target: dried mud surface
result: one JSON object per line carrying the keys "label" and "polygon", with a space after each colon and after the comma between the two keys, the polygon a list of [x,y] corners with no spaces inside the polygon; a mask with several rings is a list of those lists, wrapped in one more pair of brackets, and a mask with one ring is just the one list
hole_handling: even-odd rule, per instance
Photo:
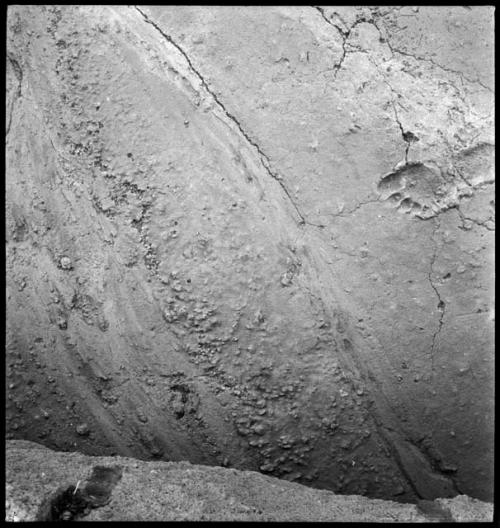
{"label": "dried mud surface", "polygon": [[492,501],[493,443],[493,264],[494,232],[493,7],[259,7],[9,6],[7,28],[6,209],[7,319],[7,438],[32,440],[58,450],[226,466],[256,471],[330,491],[410,502],[464,494]]}

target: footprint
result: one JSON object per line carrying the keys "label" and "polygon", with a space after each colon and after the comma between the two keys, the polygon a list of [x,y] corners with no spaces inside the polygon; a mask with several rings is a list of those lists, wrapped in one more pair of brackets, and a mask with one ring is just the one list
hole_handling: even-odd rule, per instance
{"label": "footprint", "polygon": [[393,205],[397,206],[403,200],[403,196],[401,193],[397,192],[392,194],[387,198],[387,201],[391,202]]}
{"label": "footprint", "polygon": [[382,199],[386,200],[390,196],[396,192],[403,190],[405,186],[403,175],[398,171],[397,172],[391,173],[382,178],[378,185],[378,191],[381,195]]}
{"label": "footprint", "polygon": [[411,211],[412,209],[413,201],[409,198],[404,198],[399,205],[399,210],[403,212],[403,213],[407,213]]}
{"label": "footprint", "polygon": [[440,170],[422,163],[412,163],[386,175],[380,180],[377,189],[382,199],[392,205],[400,212],[426,219],[436,215],[441,211],[447,209],[455,198],[451,188],[442,175]]}
{"label": "footprint", "polygon": [[412,205],[412,214],[417,215],[422,211],[422,205],[417,202],[413,202]]}

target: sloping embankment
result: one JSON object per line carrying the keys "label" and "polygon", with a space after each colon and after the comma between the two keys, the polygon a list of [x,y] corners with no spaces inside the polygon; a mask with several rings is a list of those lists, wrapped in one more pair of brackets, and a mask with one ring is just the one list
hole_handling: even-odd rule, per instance
{"label": "sloping embankment", "polygon": [[[214,467],[192,465],[186,462],[146,462],[124,457],[91,457],[77,453],[55,452],[37,444],[23,441],[7,441],[7,461],[6,521],[58,520],[62,518],[89,521],[307,521],[410,522],[449,521],[492,521],[493,505],[464,496],[421,502],[417,505],[403,504],[353,495],[343,496],[266,476],[256,472]],[[107,472],[115,476],[110,478]]]}

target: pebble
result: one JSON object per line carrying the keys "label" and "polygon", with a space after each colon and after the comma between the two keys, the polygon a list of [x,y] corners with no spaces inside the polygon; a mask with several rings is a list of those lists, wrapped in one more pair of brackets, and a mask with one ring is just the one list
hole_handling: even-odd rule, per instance
{"label": "pebble", "polygon": [[70,258],[66,256],[64,256],[60,259],[59,264],[60,262],[60,267],[65,270],[69,270],[73,268],[72,262]]}
{"label": "pebble", "polygon": [[81,436],[85,436],[89,435],[90,431],[88,424],[84,423],[77,425],[76,430],[77,434],[78,434]]}
{"label": "pebble", "polygon": [[137,415],[137,418],[143,423],[144,423],[148,422],[148,418],[141,412],[140,411]]}
{"label": "pebble", "polygon": [[255,433],[259,435],[263,435],[265,431],[265,428],[263,424],[257,424],[252,428]]}

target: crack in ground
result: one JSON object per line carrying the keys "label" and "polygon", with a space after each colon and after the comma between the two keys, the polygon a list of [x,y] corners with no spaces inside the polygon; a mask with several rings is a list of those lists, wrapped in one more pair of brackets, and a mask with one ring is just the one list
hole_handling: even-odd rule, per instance
{"label": "crack in ground", "polygon": [[357,211],[357,210],[366,205],[380,202],[382,201],[379,198],[370,200],[360,202],[352,209],[348,211],[341,211],[338,213],[334,213],[326,214],[326,216],[334,217],[346,217]]}
{"label": "crack in ground", "polygon": [[[331,218],[342,217],[346,217],[350,215],[362,207],[369,204],[381,202],[381,199],[375,199],[373,200],[368,200],[364,202],[360,202],[352,209],[348,211],[342,211],[338,213],[324,213],[324,216],[333,217]],[[309,221],[305,219],[305,224],[313,226],[322,229],[328,227],[326,224],[316,224]]]}
{"label": "crack in ground", "polygon": [[466,225],[466,221],[472,222],[472,223],[476,225],[484,228],[488,230],[489,231],[495,231],[495,227],[491,227],[487,225],[487,222],[491,222],[494,223],[494,221],[491,217],[483,222],[481,222],[475,219],[465,216],[463,212],[460,209],[458,203],[456,207],[456,208],[461,220],[462,220],[462,225],[460,228],[464,230],[467,230]]}
{"label": "crack in ground", "polygon": [[405,164],[408,164],[408,156],[411,142],[408,138],[408,134],[404,129],[400,120],[399,117],[394,100],[391,100],[391,104],[394,111],[396,121],[399,127],[403,140],[406,144],[405,153]]}
{"label": "crack in ground", "polygon": [[410,57],[417,61],[429,62],[430,63],[446,72],[451,73],[459,76],[463,82],[464,78],[468,83],[473,84],[479,84],[483,88],[492,94],[494,94],[494,91],[478,79],[472,79],[467,76],[462,72],[448,68],[438,63],[431,58],[423,57],[399,50],[392,47],[387,39],[386,41],[391,51],[391,52]]}
{"label": "crack in ground", "polygon": [[[346,48],[347,41],[351,33],[355,26],[361,23],[368,23],[374,26],[378,31],[380,36],[387,44],[392,54],[394,53],[388,40],[384,38],[381,30],[374,19],[369,20],[364,17],[359,19],[346,31],[343,30],[336,25],[327,18],[322,8],[314,6],[315,8],[326,22],[337,29],[343,35],[343,54],[339,62],[334,67],[334,79],[335,79],[348,52]],[[410,146],[414,136],[409,132],[405,131],[399,118],[394,101],[394,100],[391,101],[395,116],[396,121],[399,127],[403,139],[406,144],[405,155],[405,163],[408,164],[408,155]],[[390,89],[392,94],[396,93],[383,74],[382,75],[384,81]],[[368,58],[380,73],[379,67],[371,58],[368,52]],[[362,51],[366,53],[366,50],[359,49],[355,51],[361,52]]]}
{"label": "crack in ground", "polygon": [[[333,65],[334,72],[333,76],[334,80],[335,80],[349,51],[346,48],[348,41],[353,30],[356,26],[362,23],[373,23],[373,21],[367,19],[363,16],[359,18],[346,30],[339,27],[330,20],[324,13],[324,9],[318,6],[310,6],[320,13],[321,17],[331,26],[335,28],[341,34],[343,39],[342,48],[343,52],[339,62]],[[347,24],[342,21],[346,26]]]}
{"label": "crack in ground", "polygon": [[10,131],[14,106],[17,101],[22,95],[22,83],[23,75],[22,70],[17,60],[9,53],[7,53],[7,57],[10,63],[13,68],[15,75],[18,81],[18,86],[10,106],[9,113],[8,122],[6,128],[6,137]]}
{"label": "crack in ground", "polygon": [[[310,6],[312,7],[319,12],[323,19],[329,24],[336,28],[344,37],[348,36],[350,30],[346,30],[339,27],[335,24],[325,15],[324,10],[322,7],[318,6]],[[337,15],[345,26],[347,27],[347,25],[342,19],[339,15]]]}
{"label": "crack in ground", "polygon": [[[397,449],[398,440],[392,437],[388,432],[392,432],[396,435],[401,436],[399,432],[397,431],[387,423],[387,413],[384,412],[383,407],[388,406],[391,414],[395,413],[387,400],[378,380],[376,380],[366,363],[362,361],[357,353],[352,353],[351,357],[354,363],[355,370],[366,387],[371,391],[373,395],[378,395],[377,399],[371,400],[376,405],[370,405],[368,409],[368,415],[372,418],[380,440],[391,455],[394,462],[399,470],[401,477],[405,479],[412,493],[419,499],[423,498],[419,492],[411,473],[408,469],[408,465]],[[325,319],[333,321],[329,312],[326,308],[324,300],[320,297],[312,292],[310,288],[304,285],[304,289],[309,293],[310,297],[317,300],[320,308],[323,312]],[[404,436],[398,441],[405,441]],[[380,402],[382,405],[382,409],[378,407]]]}
{"label": "crack in ground", "polygon": [[[473,84],[476,83],[493,94],[493,90],[484,84],[478,79],[471,79],[462,72],[448,68],[438,63],[431,58],[424,57],[413,54],[394,48],[386,34],[387,32],[382,30],[377,23],[377,13],[372,12],[372,18],[368,19],[364,16],[357,19],[347,31],[334,23],[325,15],[324,9],[318,6],[312,6],[328,24],[335,28],[343,36],[343,53],[338,63],[334,65],[334,80],[343,63],[348,52],[346,48],[347,42],[353,29],[360,23],[367,23],[373,25],[377,30],[380,36],[381,41],[387,44],[387,45],[393,57],[395,53],[413,58],[414,60],[428,62],[445,71],[459,76],[462,82],[466,81]],[[409,150],[412,142],[415,141],[415,137],[410,131],[405,131],[399,118],[394,100],[392,104],[396,120],[400,129],[403,140],[406,144],[405,155],[405,162],[407,165]],[[396,93],[383,74],[382,74],[386,83],[391,90],[392,94]],[[371,58],[368,54],[370,60],[376,67],[380,71],[378,66]],[[345,22],[341,20],[345,25]]]}
{"label": "crack in ground", "polygon": [[[410,57],[417,61],[429,62],[436,67],[442,69],[442,70],[459,76],[462,81],[464,80],[472,84],[479,84],[483,88],[494,95],[494,91],[478,79],[472,79],[462,72],[448,68],[438,63],[434,59],[413,54],[409,52],[400,50],[400,49],[394,47],[387,36],[388,33],[386,29],[384,36],[376,21],[374,18],[371,22],[377,29],[387,45],[393,56],[396,53],[405,56]],[[385,30],[385,23],[384,28]]]}
{"label": "crack in ground", "polygon": [[436,295],[438,302],[437,307],[440,313],[439,320],[439,325],[437,329],[434,333],[432,338],[431,355],[431,370],[434,374],[434,356],[436,340],[443,326],[444,317],[445,313],[445,303],[442,299],[438,290],[432,279],[433,269],[437,256],[437,245],[435,241],[435,235],[441,224],[438,222],[434,229],[432,236],[432,240],[434,241],[434,250],[430,264],[430,269],[428,273],[428,279],[431,286]]}
{"label": "crack in ground", "polygon": [[[403,141],[406,143],[405,154],[405,165],[408,165],[408,160],[409,150],[414,137],[412,133],[408,131],[405,131],[398,114],[395,101],[394,100],[394,94],[399,95],[394,89],[391,84],[387,80],[384,74],[382,74],[383,80],[384,82],[389,88],[393,97],[391,99],[391,105],[393,109],[395,117],[396,122],[400,130]],[[374,62],[370,60],[376,67],[376,69],[380,72],[379,68]]]}
{"label": "crack in ground", "polygon": [[[171,36],[166,33],[138,7],[134,6],[143,18],[145,22],[151,25],[172,45],[182,54],[191,69],[200,81],[206,92],[210,95],[230,121],[234,123],[247,142],[254,147],[258,154],[262,164],[269,176],[278,182],[284,193],[285,193],[300,219],[299,225],[304,225],[307,223],[304,216],[293,199],[289,191],[283,182],[281,176],[272,169],[269,159],[256,142],[250,138],[236,117],[228,111],[218,97],[210,88],[205,79],[195,67],[185,50],[178,44],[175,41]],[[308,225],[316,225],[310,223]]]}
{"label": "crack in ground", "polygon": [[[395,101],[393,96],[402,97],[392,86],[387,79],[385,74],[381,71],[379,66],[372,58],[368,53],[368,60],[372,63],[379,74],[382,78],[383,82],[387,85],[391,93],[391,106],[392,106],[396,122],[400,131],[402,138],[406,145],[405,152],[404,160],[406,165],[408,165],[408,160],[409,150],[411,146],[411,143],[418,140],[411,131],[405,131],[398,114]],[[374,26],[379,32],[379,33],[382,38],[382,34],[375,22],[371,22]]]}

